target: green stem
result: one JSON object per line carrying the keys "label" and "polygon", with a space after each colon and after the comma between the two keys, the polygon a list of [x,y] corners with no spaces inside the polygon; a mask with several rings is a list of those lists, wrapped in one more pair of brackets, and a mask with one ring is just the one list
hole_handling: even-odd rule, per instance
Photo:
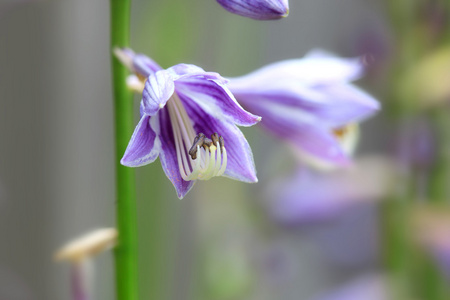
{"label": "green stem", "polygon": [[[112,62],[113,83],[114,95],[114,111],[116,146],[116,154],[115,158],[116,162],[117,210],[117,227],[119,234],[119,240],[118,245],[115,250],[115,260],[117,300],[138,300],[137,257],[137,233],[136,200],[134,173],[134,169],[125,167],[120,164],[120,160],[126,148],[134,128],[132,94],[127,88],[126,84],[127,70],[117,59],[113,57]],[[129,44],[129,32],[130,0],[110,0],[111,18],[111,50],[115,47],[127,47]]]}
{"label": "green stem", "polygon": [[[438,150],[435,164],[430,175],[429,202],[441,206],[447,206],[450,195],[450,189],[448,185],[448,181],[450,177],[450,134],[449,136],[450,116],[449,111],[444,107],[435,111],[433,115],[433,119],[436,131],[437,143]],[[423,273],[424,275],[425,295],[426,299],[435,300],[441,300],[448,299],[449,288],[448,288],[446,280],[433,261],[429,258],[425,260]]]}

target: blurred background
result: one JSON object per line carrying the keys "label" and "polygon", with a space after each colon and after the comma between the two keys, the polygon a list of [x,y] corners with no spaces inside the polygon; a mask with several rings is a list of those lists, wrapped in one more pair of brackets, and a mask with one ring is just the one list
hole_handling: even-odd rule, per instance
{"label": "blurred background", "polygon": [[[201,182],[182,200],[178,200],[158,161],[137,170],[139,237],[139,263],[141,299],[206,299],[210,300],[267,299],[384,299],[386,269],[402,270],[405,263],[393,258],[386,263],[382,241],[391,237],[382,233],[397,217],[398,205],[391,209],[379,199],[426,199],[429,173],[439,158],[440,172],[435,172],[445,186],[447,150],[433,152],[433,136],[448,124],[446,115],[438,116],[437,131],[430,122],[429,106],[438,107],[449,94],[447,86],[421,85],[424,77],[441,83],[450,80],[448,71],[415,74],[404,77],[419,61],[429,69],[422,59],[445,44],[444,32],[448,26],[445,1],[290,0],[290,17],[277,21],[258,22],[228,13],[213,0],[174,0],[166,1],[132,0],[131,46],[137,52],[145,53],[165,67],[183,62],[192,63],[225,76],[239,76],[274,61],[301,57],[313,48],[323,48],[344,57],[361,56],[368,61],[367,77],[357,83],[382,102],[383,111],[362,125],[360,142],[355,157],[364,172],[356,174],[336,173],[314,177],[305,198],[301,188],[290,194],[306,201],[297,215],[282,214],[296,203],[281,201],[289,183],[296,178],[293,154],[257,127],[242,129],[252,147],[260,182],[250,185],[222,178]],[[0,158],[0,300],[70,299],[69,266],[53,262],[53,253],[65,242],[95,228],[113,226],[115,212],[113,131],[109,34],[109,3],[105,0],[0,0]],[[114,299],[112,255],[107,252],[94,260],[94,299]],[[336,198],[342,186],[358,186],[357,177],[369,193],[357,191]],[[442,59],[435,58],[434,66],[442,66],[449,61],[442,47]],[[394,192],[387,196],[387,181],[394,182]],[[330,194],[314,195],[315,190],[330,189]],[[136,97],[136,118],[140,99]]]}

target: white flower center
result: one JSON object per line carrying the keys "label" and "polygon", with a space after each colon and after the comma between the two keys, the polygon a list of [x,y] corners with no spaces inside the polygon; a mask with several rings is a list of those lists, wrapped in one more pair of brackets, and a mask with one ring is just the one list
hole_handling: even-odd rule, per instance
{"label": "white flower center", "polygon": [[216,133],[211,136],[211,140],[205,137],[202,133],[196,135],[191,121],[177,94],[174,93],[167,103],[167,107],[172,127],[176,150],[179,169],[181,176],[185,181],[189,181],[198,179],[203,180],[207,180],[215,176],[221,176],[225,172],[227,163],[227,156],[222,136],[220,139]]}

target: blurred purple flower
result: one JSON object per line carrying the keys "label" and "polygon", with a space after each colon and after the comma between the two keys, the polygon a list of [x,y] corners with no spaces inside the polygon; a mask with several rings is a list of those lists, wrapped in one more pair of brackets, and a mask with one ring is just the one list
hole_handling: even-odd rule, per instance
{"label": "blurred purple flower", "polygon": [[[194,65],[179,64],[165,70],[146,56],[134,53],[128,49],[115,49],[116,56],[136,75],[129,78],[128,83],[135,90],[143,90],[140,111],[141,118],[132,136],[121,162],[124,166],[137,167],[152,163],[159,155],[164,171],[173,184],[180,199],[189,191],[197,179],[204,180],[221,175],[245,182],[256,182],[257,178],[250,146],[241,131],[236,126],[251,126],[260,121],[260,117],[250,114],[239,105],[227,87],[227,80],[216,73],[208,72]],[[210,141],[203,133],[212,136]],[[220,138],[216,132],[222,135]]]}
{"label": "blurred purple flower", "polygon": [[272,184],[269,189],[268,210],[275,219],[284,224],[291,225],[326,220],[338,215],[349,207],[358,203],[377,200],[388,192],[393,176],[391,163],[383,158],[369,157],[355,163],[352,167],[325,172],[321,172],[302,167],[298,168],[294,173]]}
{"label": "blurred purple flower", "polygon": [[261,20],[279,19],[288,16],[289,11],[288,0],[217,0],[217,2],[230,12],[236,14],[254,19]]}
{"label": "blurred purple flower", "polygon": [[386,279],[380,275],[371,274],[369,275],[361,276],[361,277],[347,284],[321,296],[313,298],[316,300],[362,300],[360,299],[369,300],[385,300],[392,299],[388,296],[390,295],[388,284]]}
{"label": "blurred purple flower", "polygon": [[414,227],[412,231],[414,235],[413,237],[422,245],[427,252],[431,254],[444,274],[450,278],[450,211],[446,208],[439,206],[434,207],[430,206],[419,206],[413,215],[413,223]]}
{"label": "blurred purple flower", "polygon": [[314,51],[302,59],[294,59],[271,64],[247,75],[230,79],[229,88],[243,106],[249,110],[263,117],[262,125],[265,129],[294,146],[298,153],[309,158],[314,158],[329,164],[345,165],[349,163],[349,152],[353,149],[345,149],[346,137],[349,133],[354,133],[355,126],[349,127],[353,123],[358,122],[376,112],[380,107],[379,103],[371,96],[349,83],[360,77],[363,71],[363,66],[360,60],[356,58],[352,59],[338,58],[321,51]]}

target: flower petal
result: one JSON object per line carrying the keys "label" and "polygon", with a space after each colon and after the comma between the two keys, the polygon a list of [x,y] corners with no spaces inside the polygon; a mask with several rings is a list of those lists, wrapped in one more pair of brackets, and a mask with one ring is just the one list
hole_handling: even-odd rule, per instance
{"label": "flower petal", "polygon": [[372,97],[372,96],[353,85],[349,84],[335,84],[316,87],[315,91],[321,94],[323,100],[315,105],[312,102],[309,108],[319,119],[324,120],[328,125],[335,127],[342,126],[349,123],[358,122],[373,114],[380,109],[380,103]]}
{"label": "flower petal", "polygon": [[171,181],[175,188],[179,199],[182,199],[189,191],[192,187],[196,181],[185,181],[181,176],[179,169],[176,151],[176,147],[174,141],[172,127],[167,109],[160,110],[158,115],[160,119],[160,123],[161,133],[160,131],[161,147],[160,158],[162,167],[167,177]]}
{"label": "flower petal", "polygon": [[[150,116],[144,115],[136,127],[134,132],[132,136],[122,159],[121,160],[121,164],[126,166],[133,167],[137,167],[145,165],[153,162],[157,158],[161,148],[161,143],[155,132],[151,127],[151,123],[156,127],[160,125],[154,122]],[[159,128],[154,128],[157,130]]]}
{"label": "flower petal", "polygon": [[147,114],[151,116],[155,115],[161,108],[163,108],[174,92],[174,83],[170,74],[170,73],[164,70],[161,70],[149,76],[147,81],[146,81],[142,97],[143,107],[143,111]]}
{"label": "flower petal", "polygon": [[252,114],[243,109],[230,91],[220,79],[210,79],[211,74],[206,74],[206,80],[204,74],[197,75],[185,76],[175,82],[177,91],[177,93],[181,93],[195,102],[208,114],[219,120],[226,122],[225,117],[239,126],[252,126],[261,120],[261,117]]}
{"label": "flower petal", "polygon": [[238,180],[246,182],[257,182],[256,172],[251,149],[247,141],[241,131],[231,122],[218,119],[204,110],[204,106],[200,106],[197,102],[193,101],[187,96],[182,93],[178,93],[179,96],[189,116],[194,124],[194,128],[197,133],[203,132],[207,137],[216,132],[224,138],[228,161],[225,176]]}
{"label": "flower petal", "polygon": [[291,85],[301,84],[306,86],[313,85],[353,81],[361,77],[364,71],[364,67],[359,58],[341,58],[333,56],[328,56],[312,55],[312,57],[307,57],[300,59],[292,59],[274,63],[268,65],[241,77],[231,78],[228,86],[232,92],[243,90],[266,90],[274,84],[282,83],[287,81]]}
{"label": "flower petal", "polygon": [[162,69],[155,61],[143,54],[136,54],[133,59],[133,67],[135,71],[145,77],[147,77],[153,74]]}
{"label": "flower petal", "polygon": [[[235,92],[236,96],[242,104],[250,108],[255,112],[252,106],[271,105],[279,107],[274,112],[284,109],[285,113],[292,114],[289,110],[303,112],[303,114],[308,114],[323,126],[334,128],[343,126],[349,123],[360,121],[375,113],[380,107],[379,103],[371,96],[355,86],[347,83],[326,85],[322,85],[314,87],[305,87],[300,84],[294,85],[286,81],[273,84],[264,91],[260,90],[256,95],[252,89],[247,92]],[[284,115],[279,115],[280,119]]]}
{"label": "flower petal", "polygon": [[195,65],[191,64],[177,64],[167,69],[167,71],[177,77],[180,76],[187,74],[196,73],[205,73],[205,71],[201,68]]}
{"label": "flower petal", "polygon": [[289,11],[288,2],[287,0],[216,0],[221,5],[227,10],[231,12],[242,16],[247,17],[254,19],[263,20],[278,19],[287,16]]}
{"label": "flower petal", "polygon": [[134,51],[128,48],[124,48],[114,47],[113,52],[117,59],[132,72],[134,71],[133,64],[133,60],[135,55]]}
{"label": "flower petal", "polygon": [[128,48],[122,48],[114,47],[113,51],[115,55],[129,70],[142,76],[147,77],[152,74],[162,69],[157,63],[145,55],[143,54],[137,54],[132,50]]}
{"label": "flower petal", "polygon": [[264,116],[261,124],[267,130],[277,136],[287,141],[302,153],[308,154],[334,164],[345,165],[349,164],[349,159],[340,145],[337,139],[332,135],[332,129],[321,125],[321,120],[306,111],[289,107],[284,105],[280,105],[272,100],[262,99],[255,105],[253,101],[247,107],[256,113]]}

